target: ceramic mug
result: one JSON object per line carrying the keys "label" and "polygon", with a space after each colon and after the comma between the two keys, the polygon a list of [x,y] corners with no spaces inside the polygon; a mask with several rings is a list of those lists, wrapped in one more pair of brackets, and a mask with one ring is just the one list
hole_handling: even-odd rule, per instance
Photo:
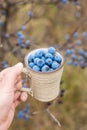
{"label": "ceramic mug", "polygon": [[28,59],[30,55],[35,54],[35,52],[42,49],[42,51],[43,49],[46,53],[48,49],[46,48],[39,48],[41,49],[37,49],[30,52],[26,55],[24,60],[25,64],[25,69],[24,67],[23,72],[27,75],[28,75],[30,84],[30,88],[21,88],[21,91],[25,91],[29,93],[27,94],[29,94],[36,99],[42,102],[48,102],[53,100],[59,95],[60,89],[60,83],[61,79],[64,66],[64,59],[62,55],[58,52],[56,52],[56,55],[59,55],[62,59],[61,66],[57,69],[51,72],[39,72],[35,71],[29,67],[28,63]]}

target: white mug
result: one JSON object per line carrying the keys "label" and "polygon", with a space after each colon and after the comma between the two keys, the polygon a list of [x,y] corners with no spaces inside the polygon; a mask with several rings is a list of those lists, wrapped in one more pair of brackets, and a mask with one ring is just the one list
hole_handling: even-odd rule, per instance
{"label": "white mug", "polygon": [[35,52],[42,49],[43,50],[46,52],[49,49],[45,48],[39,48],[41,49],[37,49],[32,51],[25,56],[25,69],[24,67],[23,72],[29,76],[30,86],[30,88],[21,88],[21,91],[25,91],[27,92],[33,97],[38,100],[42,102],[48,102],[53,100],[59,95],[60,89],[60,83],[63,70],[64,66],[64,59],[62,55],[58,52],[56,52],[56,55],[59,55],[62,59],[61,65],[60,68],[57,69],[51,72],[39,72],[35,71],[29,67],[28,63],[28,59],[31,54],[35,54]]}

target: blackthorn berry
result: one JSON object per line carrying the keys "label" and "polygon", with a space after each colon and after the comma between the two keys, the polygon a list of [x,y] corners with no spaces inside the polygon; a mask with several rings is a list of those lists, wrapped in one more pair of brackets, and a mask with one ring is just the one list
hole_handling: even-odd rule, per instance
{"label": "blackthorn berry", "polygon": [[50,68],[49,67],[49,66],[45,64],[41,69],[42,72],[48,72]]}
{"label": "blackthorn berry", "polygon": [[46,64],[50,66],[52,63],[52,59],[48,58],[47,58],[45,62]]}
{"label": "blackthorn berry", "polygon": [[29,65],[32,69],[35,64],[32,62],[30,62]]}
{"label": "blackthorn berry", "polygon": [[78,66],[78,62],[76,60],[74,63],[73,61],[73,64],[76,68]]}
{"label": "blackthorn berry", "polygon": [[26,30],[26,26],[24,24],[21,28],[21,30]]}
{"label": "blackthorn berry", "polygon": [[76,43],[78,44],[76,45],[81,45],[82,43],[81,39],[80,41],[79,39]]}
{"label": "blackthorn berry", "polygon": [[38,66],[41,67],[45,64],[44,60],[38,58],[37,63]]}
{"label": "blackthorn berry", "polygon": [[79,35],[78,32],[75,32],[73,36],[75,37],[73,38],[78,38]]}
{"label": "blackthorn berry", "polygon": [[68,34],[64,36],[66,37],[65,38],[67,41],[70,40],[70,35]]}
{"label": "blackthorn berry", "polygon": [[78,54],[83,55],[84,55],[84,51],[85,50],[81,49],[79,51],[78,49]]}
{"label": "blackthorn berry", "polygon": [[23,34],[18,37],[23,40],[25,39],[25,34],[24,36]]}
{"label": "blackthorn berry", "polygon": [[53,55],[49,53],[46,53],[45,56],[45,58],[48,58],[53,59]]}
{"label": "blackthorn berry", "polygon": [[78,61],[82,61],[84,58],[81,56],[79,56],[78,59]]}
{"label": "blackthorn berry", "polygon": [[34,65],[33,68],[33,70],[38,71],[40,71],[40,67],[39,67],[36,65]]}
{"label": "blackthorn berry", "polygon": [[53,61],[52,65],[52,69],[54,69],[54,70],[60,67],[60,64],[55,61]]}
{"label": "blackthorn berry", "polygon": [[83,32],[82,35],[84,38],[87,38],[87,32]]}
{"label": "blackthorn berry", "polygon": [[71,60],[76,60],[77,58],[78,57],[74,54],[72,54],[71,58],[73,59]]}
{"label": "blackthorn berry", "polygon": [[69,62],[68,60],[68,65],[71,65],[69,66],[73,65],[73,61],[71,59]]}
{"label": "blackthorn berry", "polygon": [[52,54],[53,56],[56,52],[56,49],[53,47],[49,47],[48,49],[48,53]]}
{"label": "blackthorn berry", "polygon": [[18,38],[20,36],[24,34],[20,31],[18,32],[17,33]]}
{"label": "blackthorn berry", "polygon": [[35,58],[34,60],[34,64],[38,65],[37,64],[37,60],[39,60],[39,58]]}
{"label": "blackthorn berry", "polygon": [[35,57],[35,56],[31,54],[28,58],[28,62],[33,62]]}
{"label": "blackthorn berry", "polygon": [[28,14],[28,16],[32,17],[33,16],[33,12],[31,11],[29,11]]}
{"label": "blackthorn berry", "polygon": [[40,58],[45,55],[45,54],[44,50],[40,50],[36,52],[35,55],[36,58]]}
{"label": "blackthorn berry", "polygon": [[60,56],[56,55],[54,58],[54,60],[58,62],[59,63],[61,63],[62,59]]}

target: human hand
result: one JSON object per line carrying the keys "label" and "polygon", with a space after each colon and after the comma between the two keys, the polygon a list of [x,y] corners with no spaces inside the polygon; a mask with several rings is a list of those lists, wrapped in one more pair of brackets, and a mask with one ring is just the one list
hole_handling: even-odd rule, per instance
{"label": "human hand", "polygon": [[27,93],[23,92],[22,94],[20,91],[18,91],[22,86],[21,79],[21,75],[23,67],[22,63],[18,63],[18,64],[12,67],[10,67],[6,69],[1,72],[0,73],[0,130],[7,130],[9,127],[13,119],[15,111],[15,109],[21,101],[26,101],[26,100],[28,96],[27,97]]}

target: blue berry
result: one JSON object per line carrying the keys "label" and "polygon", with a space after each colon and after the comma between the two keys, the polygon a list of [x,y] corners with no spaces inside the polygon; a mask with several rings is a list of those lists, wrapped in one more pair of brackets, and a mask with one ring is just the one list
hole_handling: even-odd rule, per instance
{"label": "blue berry", "polygon": [[25,119],[23,120],[28,120],[28,115],[27,117],[23,111],[20,111],[18,114],[18,118]]}
{"label": "blue berry", "polygon": [[6,33],[5,36],[6,38],[10,38],[10,34],[8,33]]}
{"label": "blue berry", "polygon": [[52,63],[52,59],[48,58],[47,58],[45,62],[46,64],[50,66]]}
{"label": "blue berry", "polygon": [[46,53],[45,56],[45,58],[49,58],[53,59],[53,55],[49,53]]}
{"label": "blue berry", "polygon": [[41,69],[42,72],[48,72],[50,68],[49,67],[49,66],[45,64]]}
{"label": "blue berry", "polygon": [[24,36],[23,34],[18,37],[23,40],[25,39],[25,34]]}
{"label": "blue berry", "polygon": [[40,71],[40,67],[39,67],[36,65],[34,65],[33,68],[33,70],[38,71]]}
{"label": "blue berry", "polygon": [[87,57],[87,52],[84,52],[83,55],[86,59]]}
{"label": "blue berry", "polygon": [[72,49],[67,49],[66,52],[66,56],[68,56],[76,52]]}
{"label": "blue berry", "polygon": [[66,4],[70,1],[67,0],[62,0],[62,3]]}
{"label": "blue berry", "polygon": [[71,59],[69,62],[68,60],[68,65],[71,65],[69,66],[73,65],[73,61]]}
{"label": "blue berry", "polygon": [[49,71],[50,72],[54,71],[54,69],[50,68]]}
{"label": "blue berry", "polygon": [[2,64],[4,69],[9,67],[9,65],[7,61],[3,61]]}
{"label": "blue berry", "polygon": [[18,118],[23,118],[24,114],[21,110],[18,114]]}
{"label": "blue berry", "polygon": [[22,79],[22,84],[26,83],[25,82],[25,79]]}
{"label": "blue berry", "polygon": [[54,58],[54,60],[58,62],[59,63],[61,63],[62,59],[60,56],[56,55]]}
{"label": "blue berry", "polygon": [[30,114],[30,112],[28,108],[26,108],[22,111],[26,114]]}
{"label": "blue berry", "polygon": [[31,43],[30,39],[29,41],[28,39],[25,43],[26,45],[30,45]]}
{"label": "blue berry", "polygon": [[60,67],[60,64],[55,61],[53,61],[52,65],[52,69],[54,69],[54,70]]}
{"label": "blue berry", "polygon": [[2,64],[4,65],[9,63],[7,61],[3,61]]}
{"label": "blue berry", "polygon": [[28,88],[28,86],[24,84],[23,87],[24,88]]}
{"label": "blue berry", "polygon": [[21,43],[20,46],[21,48],[25,48],[27,46],[23,43]]}
{"label": "blue berry", "polygon": [[83,32],[82,35],[85,39],[87,36],[87,32]]}
{"label": "blue berry", "polygon": [[34,64],[38,65],[37,64],[37,60],[39,60],[39,58],[35,58],[34,60]]}
{"label": "blue berry", "polygon": [[26,26],[24,24],[21,28],[22,30],[26,30]]}
{"label": "blue berry", "polygon": [[23,41],[23,40],[19,38],[18,37],[17,42],[19,45],[24,42]]}
{"label": "blue berry", "polygon": [[28,114],[30,114],[30,105],[28,103],[23,110],[23,113]]}
{"label": "blue berry", "polygon": [[75,50],[73,49],[71,49],[71,54],[74,54],[75,52]]}
{"label": "blue berry", "polygon": [[8,64],[4,64],[3,67],[4,69],[9,67],[9,65]]}
{"label": "blue berry", "polygon": [[44,60],[40,59],[37,60],[37,64],[40,68],[41,67],[45,64]]}
{"label": "blue berry", "polygon": [[64,36],[66,37],[65,38],[67,41],[70,40],[70,35],[68,34]]}
{"label": "blue berry", "polygon": [[44,50],[38,50],[35,54],[36,59],[37,58],[40,58],[45,55],[45,54]]}
{"label": "blue berry", "polygon": [[66,52],[66,56],[69,56],[71,54],[71,50],[69,49],[67,49]]}
{"label": "blue berry", "polygon": [[18,32],[17,33],[18,36],[20,36],[24,34],[20,31]]}
{"label": "blue berry", "polygon": [[32,62],[30,62],[29,65],[32,69],[35,64]]}
{"label": "blue berry", "polygon": [[31,54],[28,58],[28,62],[33,62],[35,57],[35,56]]}
{"label": "blue berry", "polygon": [[72,54],[71,58],[73,59],[71,60],[76,60],[77,58],[78,57],[74,54]]}
{"label": "blue berry", "polygon": [[84,61],[83,61],[81,63],[80,61],[80,66],[83,70],[87,65]]}
{"label": "blue berry", "polygon": [[72,64],[76,67],[78,66],[78,62],[76,61]]}
{"label": "blue berry", "polygon": [[81,56],[79,56],[78,59],[78,61],[82,61],[84,58]]}
{"label": "blue berry", "polygon": [[79,51],[78,49],[78,54],[83,55],[84,55],[84,51],[85,50],[81,49]]}
{"label": "blue berry", "polygon": [[43,55],[41,59],[44,60],[45,63],[45,57]]}
{"label": "blue berry", "polygon": [[31,11],[29,11],[28,14],[28,16],[32,17],[33,16],[33,12]]}
{"label": "blue berry", "polygon": [[81,39],[80,41],[79,39],[76,43],[78,44],[76,45],[81,45],[82,43]]}
{"label": "blue berry", "polygon": [[53,56],[56,52],[56,49],[53,47],[49,47],[48,49],[48,53],[52,54]]}
{"label": "blue berry", "polygon": [[75,32],[73,36],[75,37],[73,38],[78,38],[79,35],[78,32]]}

